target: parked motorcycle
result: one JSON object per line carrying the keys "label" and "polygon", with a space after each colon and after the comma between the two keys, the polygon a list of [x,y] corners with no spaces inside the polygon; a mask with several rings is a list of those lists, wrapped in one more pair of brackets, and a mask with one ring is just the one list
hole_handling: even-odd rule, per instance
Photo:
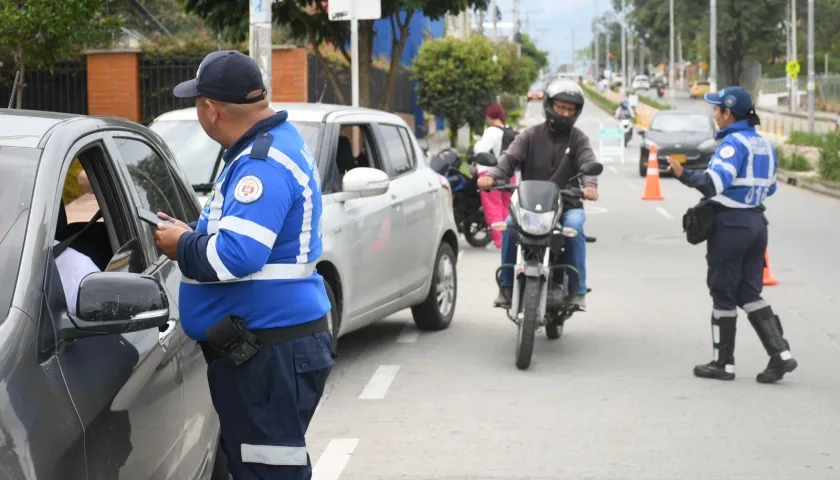
{"label": "parked motorcycle", "polygon": [[[499,185],[493,189],[516,190],[510,205],[510,214],[513,224],[509,228],[504,224],[494,224],[494,228],[500,229],[513,228],[518,238],[516,265],[501,265],[496,273],[497,284],[502,268],[514,268],[515,276],[510,308],[507,312],[508,317],[519,326],[516,353],[516,364],[519,369],[528,369],[532,360],[536,330],[544,326],[548,339],[558,339],[562,334],[564,324],[576,310],[571,302],[579,276],[577,269],[570,265],[564,264],[565,238],[577,236],[578,232],[574,229],[562,227],[559,223],[563,213],[563,198],[582,198],[581,176],[599,176],[603,171],[603,164],[591,162],[583,165],[566,189],[561,189],[552,181],[522,180],[519,185]],[[483,154],[475,158],[480,165],[493,166],[496,159]]]}
{"label": "parked motorcycle", "polygon": [[460,154],[453,148],[447,148],[429,158],[429,165],[435,172],[447,178],[453,197],[453,212],[455,221],[459,231],[470,245],[476,247],[484,247],[492,241],[489,227],[486,223],[477,185],[477,174],[467,175],[462,169],[470,167],[463,164],[463,160]]}
{"label": "parked motorcycle", "polygon": [[633,125],[631,119],[626,118],[621,120],[621,124],[624,131],[624,145],[626,146],[630,141],[632,137],[633,133]]}

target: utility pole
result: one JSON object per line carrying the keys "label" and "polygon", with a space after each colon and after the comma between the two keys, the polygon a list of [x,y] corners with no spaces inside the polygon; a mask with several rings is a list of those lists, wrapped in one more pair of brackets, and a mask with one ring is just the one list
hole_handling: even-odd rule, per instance
{"label": "utility pole", "polygon": [[674,0],[669,0],[670,18],[670,50],[669,83],[669,93],[670,105],[672,109],[675,107],[674,99],[675,63],[674,57],[675,53],[674,42],[675,44],[674,31]]}
{"label": "utility pole", "polygon": [[633,32],[628,29],[628,74],[627,81],[629,85],[632,85],[631,77],[633,76],[633,70],[635,70],[634,49],[634,45],[635,41]]}
{"label": "utility pole", "polygon": [[571,46],[572,52],[571,67],[571,71],[574,72],[576,71],[576,61],[577,57],[575,47],[575,32],[573,29],[571,32]]}
{"label": "utility pole", "polygon": [[486,11],[485,10],[481,10],[477,13],[479,13],[478,30],[479,34],[484,35],[484,31],[485,15]]}
{"label": "utility pole", "polygon": [[490,13],[492,20],[492,33],[494,40],[497,36],[497,9],[496,0],[491,0],[491,9]]}
{"label": "utility pole", "polygon": [[272,66],[271,62],[272,54],[272,12],[271,8],[272,4],[272,0],[254,0],[250,2],[249,15],[249,56],[254,59],[261,71],[264,85],[266,89],[267,100],[271,101],[272,97],[271,86],[272,88]]}
{"label": "utility pole", "polygon": [[717,27],[716,23],[717,15],[717,4],[716,0],[710,0],[710,51],[709,74],[710,92],[717,92],[717,37],[716,39]]}
{"label": "utility pole", "polygon": [[628,81],[627,77],[626,46],[626,35],[625,20],[626,0],[621,0],[621,10],[619,18],[621,29],[621,74],[623,81],[622,87],[626,92],[627,81]]}
{"label": "utility pole", "polygon": [[[791,18],[792,28],[792,53],[791,60],[797,60],[798,51],[797,53],[798,46],[797,37],[797,19],[796,0],[792,0]],[[792,91],[789,97],[789,103],[793,112],[797,111],[799,102],[799,97],[798,78],[794,78],[791,83],[792,85]]]}
{"label": "utility pole", "polygon": [[807,29],[808,41],[807,65],[808,71],[807,89],[808,95],[808,125],[809,133],[813,134],[815,126],[815,77],[814,54],[814,0],[808,0],[807,4],[808,8],[808,25]]}
{"label": "utility pole", "polygon": [[593,79],[597,82],[600,76],[599,55],[599,31],[598,27],[599,9],[599,1],[595,0],[595,16],[593,20],[592,30],[593,32],[593,68],[592,73]]}
{"label": "utility pole", "polygon": [[611,30],[610,25],[605,25],[605,31],[606,29],[605,36],[605,64],[607,69],[610,69],[611,65],[609,56],[610,50]]}
{"label": "utility pole", "polygon": [[[792,57],[791,38],[791,23],[788,17],[784,20],[786,39],[786,61],[790,61]],[[789,99],[793,98],[791,97],[792,79],[785,73],[786,89]],[[791,7],[791,0],[787,0],[786,4],[785,17],[787,17]],[[791,111],[792,107],[791,102],[788,102],[788,110]]]}
{"label": "utility pole", "polygon": [[680,82],[681,88],[685,88],[685,68],[683,54],[681,38],[681,32],[678,32],[677,40],[678,42],[678,52],[679,64]]}
{"label": "utility pole", "polygon": [[513,34],[515,39],[516,34],[520,33],[520,9],[521,7],[520,0],[513,0]]}

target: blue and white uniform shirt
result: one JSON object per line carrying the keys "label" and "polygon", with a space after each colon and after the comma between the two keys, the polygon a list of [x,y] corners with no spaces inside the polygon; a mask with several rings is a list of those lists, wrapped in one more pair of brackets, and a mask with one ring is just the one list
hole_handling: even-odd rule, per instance
{"label": "blue and white uniform shirt", "polygon": [[185,331],[192,339],[203,340],[206,329],[229,314],[244,318],[250,330],[291,326],[318,320],[331,309],[322,278],[314,268],[321,253],[321,226],[322,204],[317,162],[294,126],[286,120],[287,112],[281,112],[257,124],[224,153],[225,165],[201,214],[194,233],[182,235],[178,245],[178,262],[184,277],[181,285],[179,306]]}

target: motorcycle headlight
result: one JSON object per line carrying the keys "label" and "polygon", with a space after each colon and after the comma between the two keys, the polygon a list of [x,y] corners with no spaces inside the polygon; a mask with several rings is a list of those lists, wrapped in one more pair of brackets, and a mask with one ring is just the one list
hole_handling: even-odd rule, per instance
{"label": "motorcycle headlight", "polygon": [[522,230],[527,234],[539,236],[548,234],[554,229],[554,224],[555,212],[552,211],[543,213],[538,213],[525,210],[520,210],[519,220],[519,224]]}
{"label": "motorcycle headlight", "polygon": [[715,148],[715,140],[713,139],[707,139],[698,145],[698,149],[701,150],[705,151],[712,150]]}

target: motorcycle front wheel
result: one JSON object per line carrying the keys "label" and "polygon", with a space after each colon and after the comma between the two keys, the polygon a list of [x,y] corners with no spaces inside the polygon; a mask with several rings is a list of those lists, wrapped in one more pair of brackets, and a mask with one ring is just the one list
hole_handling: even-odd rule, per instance
{"label": "motorcycle front wheel", "polygon": [[526,277],[522,297],[522,307],[523,317],[518,326],[518,333],[516,353],[516,367],[522,370],[529,368],[532,359],[535,339],[535,335],[538,322],[538,309],[540,301],[541,283],[539,278]]}
{"label": "motorcycle front wheel", "polygon": [[481,223],[475,222],[464,225],[463,230],[464,239],[472,246],[479,248],[484,247],[492,241],[492,238],[489,227],[482,221]]}

